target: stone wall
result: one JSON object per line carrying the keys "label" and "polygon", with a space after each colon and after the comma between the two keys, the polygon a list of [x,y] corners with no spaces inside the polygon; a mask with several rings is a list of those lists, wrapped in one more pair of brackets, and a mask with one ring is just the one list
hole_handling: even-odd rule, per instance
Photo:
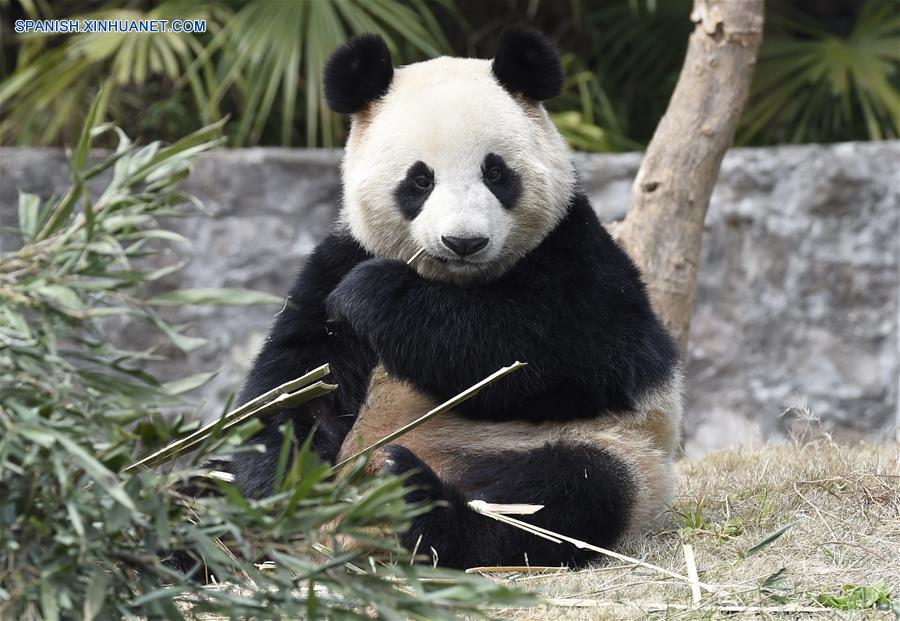
{"label": "stone wall", "polygon": [[[688,368],[686,450],[691,455],[728,445],[782,439],[790,422],[781,412],[803,400],[837,438],[894,438],[898,417],[900,280],[900,142],[732,150],[726,157],[707,220]],[[250,287],[283,295],[303,260],[333,221],[340,198],[337,151],[251,149],[215,152],[198,163],[185,188],[205,201],[208,214],[174,221],[170,225],[194,242],[193,253],[185,270],[165,284],[186,287]],[[170,361],[155,370],[168,378],[219,367],[219,376],[202,391],[207,413],[214,414],[230,392],[236,390],[278,307],[186,308],[177,317],[210,343],[187,356],[163,343],[160,350]],[[0,160],[0,226],[15,224],[17,188],[45,196],[67,187],[67,166],[60,150],[4,148]],[[640,161],[640,154],[578,155],[576,161],[584,185],[603,221],[623,216],[629,188]],[[129,328],[122,336],[133,342],[146,343],[148,336]]]}

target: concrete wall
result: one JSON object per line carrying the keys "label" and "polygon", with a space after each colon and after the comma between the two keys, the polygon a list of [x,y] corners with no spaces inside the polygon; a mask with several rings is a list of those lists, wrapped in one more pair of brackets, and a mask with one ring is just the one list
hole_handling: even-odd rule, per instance
{"label": "concrete wall", "polygon": [[[780,439],[791,423],[782,411],[803,399],[837,438],[894,438],[898,417],[900,284],[900,142],[732,150],[726,158],[707,219],[688,370],[686,449],[692,455],[727,445]],[[171,226],[194,242],[193,254],[185,270],[166,284],[188,287],[240,286],[283,294],[303,260],[333,221],[340,198],[337,151],[251,149],[217,152],[200,161],[185,187],[204,201],[210,214],[172,221]],[[202,391],[209,404],[220,405],[230,391],[236,390],[277,308],[183,308],[177,319],[192,324],[192,334],[209,338],[209,344],[187,356],[162,343],[160,352],[171,360],[155,370],[168,378],[221,366],[221,374]],[[68,186],[66,161],[60,150],[4,148],[0,157],[0,225],[15,223],[17,188],[47,196]],[[602,220],[621,218],[641,154],[576,156],[582,181]],[[133,343],[149,343],[147,335],[131,329],[122,335]]]}

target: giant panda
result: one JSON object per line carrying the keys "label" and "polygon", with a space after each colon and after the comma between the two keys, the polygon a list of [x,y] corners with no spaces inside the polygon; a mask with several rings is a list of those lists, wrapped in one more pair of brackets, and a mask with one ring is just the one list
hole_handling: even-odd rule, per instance
{"label": "giant panda", "polygon": [[430,553],[438,564],[451,567],[498,565],[581,565],[592,558],[592,552],[549,541],[476,513],[466,504],[471,500],[544,505],[525,521],[595,545],[608,546],[652,523],[665,509],[673,490],[672,462],[679,439],[682,388],[676,346],[653,312],[638,269],[602,226],[579,185],[567,147],[540,103],[559,94],[565,80],[557,51],[540,33],[514,28],[503,33],[493,60],[442,57],[394,69],[386,43],[375,34],[355,37],[332,53],[324,72],[324,93],[331,108],[352,118],[342,165],[343,203],[332,233],[316,247],[301,272],[248,376],[241,398],[243,402],[327,362],[338,388],[327,396],[277,416],[252,441],[265,450],[238,454],[229,467],[245,494],[256,498],[270,494],[281,441],[279,426],[291,419],[298,440],[308,439],[322,459],[334,463],[398,428],[514,360],[528,365],[381,450],[372,461],[372,468],[406,476],[409,501],[432,501],[434,508],[416,518],[401,540],[408,548]]}

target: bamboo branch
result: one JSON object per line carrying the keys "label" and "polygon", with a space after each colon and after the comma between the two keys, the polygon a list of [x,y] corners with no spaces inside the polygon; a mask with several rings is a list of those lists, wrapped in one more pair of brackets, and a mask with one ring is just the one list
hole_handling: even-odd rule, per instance
{"label": "bamboo branch", "polygon": [[335,389],[337,385],[327,384],[319,380],[330,372],[327,363],[300,377],[285,383],[251,400],[239,407],[225,414],[219,419],[149,455],[127,467],[124,472],[130,471],[142,466],[151,467],[168,461],[197,447],[213,435],[230,429],[254,417],[286,407],[294,407],[312,399],[322,396]]}

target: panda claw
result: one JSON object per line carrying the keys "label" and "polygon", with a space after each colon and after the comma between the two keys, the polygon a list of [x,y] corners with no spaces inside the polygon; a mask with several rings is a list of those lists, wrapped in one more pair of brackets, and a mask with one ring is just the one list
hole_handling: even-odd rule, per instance
{"label": "panda claw", "polygon": [[406,501],[412,503],[443,500],[446,496],[443,483],[434,471],[408,448],[398,445],[388,445],[382,449],[385,455],[382,462],[382,471],[388,474],[405,477],[404,483],[407,488]]}

